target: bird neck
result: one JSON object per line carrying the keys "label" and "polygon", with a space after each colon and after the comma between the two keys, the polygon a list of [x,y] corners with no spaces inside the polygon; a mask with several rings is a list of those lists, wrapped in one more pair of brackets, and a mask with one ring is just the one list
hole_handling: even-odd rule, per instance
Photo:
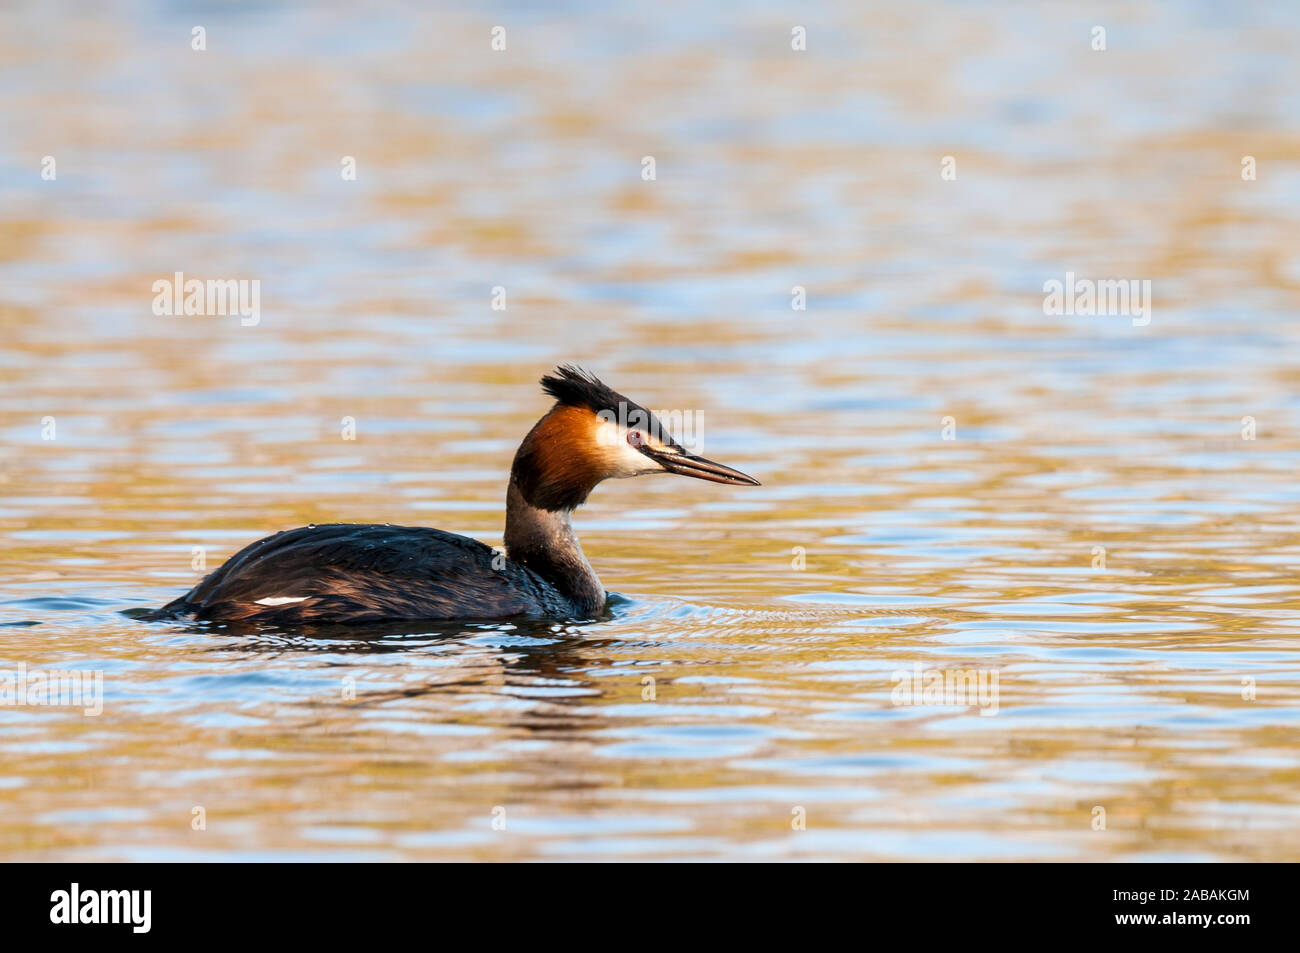
{"label": "bird neck", "polygon": [[507,557],[539,575],[577,605],[586,615],[594,615],[604,606],[606,593],[584,554],[571,525],[569,509],[545,509],[530,504],[521,490],[516,474],[512,472],[507,498],[507,513],[504,538]]}

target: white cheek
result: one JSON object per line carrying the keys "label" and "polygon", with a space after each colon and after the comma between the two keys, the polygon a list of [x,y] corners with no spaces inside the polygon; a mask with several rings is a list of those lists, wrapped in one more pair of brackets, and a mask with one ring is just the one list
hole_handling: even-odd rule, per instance
{"label": "white cheek", "polygon": [[661,471],[660,465],[633,447],[624,442],[621,448],[621,454],[619,462],[619,477],[632,476]]}
{"label": "white cheek", "polygon": [[597,427],[597,442],[611,469],[613,478],[624,478],[661,471],[660,465],[627,443],[627,431],[613,422],[604,421]]}

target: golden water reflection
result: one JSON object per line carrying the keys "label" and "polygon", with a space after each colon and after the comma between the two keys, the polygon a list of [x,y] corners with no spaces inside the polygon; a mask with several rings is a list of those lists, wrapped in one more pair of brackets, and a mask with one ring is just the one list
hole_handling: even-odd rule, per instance
{"label": "golden water reflection", "polygon": [[[507,53],[489,50],[490,18],[466,8],[383,7],[363,21],[344,3],[294,13],[275,3],[209,17],[207,53],[189,49],[189,20],[166,10],[120,21],[29,4],[0,12],[0,104],[9,134],[0,146],[0,530],[0,664],[103,670],[104,714],[0,706],[0,856],[48,859],[388,858],[1295,859],[1300,853],[1300,588],[1296,581],[1300,141],[1294,97],[1300,18],[1286,9],[1106,8],[1112,47],[1094,54],[1085,21],[1057,6],[830,5],[808,12],[809,51],[793,54],[784,10],[509,12]],[[436,525],[499,544],[506,472],[516,443],[545,407],[535,379],[561,359],[582,362],[649,407],[702,410],[706,453],[756,475],[763,488],[727,488],[665,478],[602,486],[577,521],[589,558],[621,600],[596,624],[342,633],[238,633],[136,623],[118,610],[163,603],[194,583],[193,547],[213,565],[251,540],[289,525],[348,520]],[[1066,274],[1152,279],[1153,322],[1043,315],[1042,282]],[[261,280],[262,319],[153,316],[150,284],[173,273]],[[892,705],[893,673],[924,669],[997,671],[999,708]],[[1242,181],[1241,156],[1256,156],[1259,178]],[[357,158],[357,181],[340,178],[340,157]],[[40,180],[42,156],[58,159],[57,180]],[[808,311],[791,311],[793,286],[807,289]]]}

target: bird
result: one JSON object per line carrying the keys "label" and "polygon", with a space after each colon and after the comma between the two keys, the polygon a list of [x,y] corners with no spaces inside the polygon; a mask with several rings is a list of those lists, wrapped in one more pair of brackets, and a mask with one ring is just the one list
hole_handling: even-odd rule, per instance
{"label": "bird", "polygon": [[601,481],[667,472],[722,484],[759,486],[758,479],[687,451],[672,438],[655,415],[574,364],[563,364],[539,380],[543,391],[556,401],[521,441],[513,460],[506,495],[504,552],[468,537],[428,527],[341,523],[313,525],[282,531],[249,544],[180,598],[153,612],[148,618],[264,624],[280,627],[317,624],[595,619],[606,609],[607,593],[580,546],[570,517]]}

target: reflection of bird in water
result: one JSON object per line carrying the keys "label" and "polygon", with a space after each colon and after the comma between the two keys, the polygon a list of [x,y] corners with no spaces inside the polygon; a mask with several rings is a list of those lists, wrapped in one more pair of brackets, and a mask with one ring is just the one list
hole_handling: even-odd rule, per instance
{"label": "reflection of bird in water", "polygon": [[[592,638],[590,624],[522,620],[496,623],[405,622],[364,625],[306,623],[288,630],[249,621],[225,623],[215,632],[236,638],[210,646],[204,651],[243,656],[252,653],[264,662],[283,656],[305,659],[320,654],[326,670],[338,669],[339,686],[327,696],[347,709],[366,709],[428,698],[444,713],[447,700],[492,697],[516,702],[493,706],[487,720],[532,732],[563,731],[591,727],[591,713],[600,710],[585,703],[603,693],[588,670],[608,667],[613,661],[603,650],[622,641]],[[420,654],[419,667],[381,662],[378,658],[399,653]],[[196,622],[185,628],[210,636],[215,630]],[[324,699],[317,693],[301,699],[312,708]],[[297,728],[311,728],[325,723],[313,719]]]}

